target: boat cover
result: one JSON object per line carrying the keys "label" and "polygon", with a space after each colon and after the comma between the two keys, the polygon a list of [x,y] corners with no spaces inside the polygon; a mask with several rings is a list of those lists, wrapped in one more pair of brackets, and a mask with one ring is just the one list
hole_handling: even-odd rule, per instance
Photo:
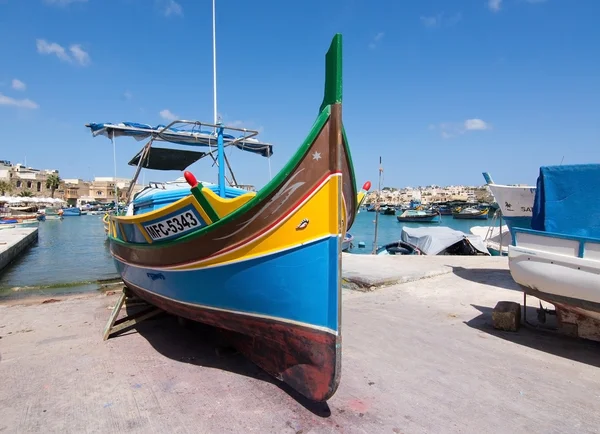
{"label": "boat cover", "polygon": [[545,166],[540,168],[533,210],[532,222],[531,227],[535,230],[570,235],[594,238],[600,238],[600,202],[597,197],[600,190],[600,164],[586,164],[583,165]]}
{"label": "boat cover", "polygon": [[[200,130],[195,127],[190,129],[178,128],[173,128],[165,129],[165,125],[150,126],[150,125],[132,122],[123,122],[118,124],[110,123],[91,123],[86,125],[90,130],[94,137],[101,135],[109,138],[126,136],[131,137],[139,141],[151,138],[158,140],[184,145],[217,147],[217,138],[213,131]],[[249,138],[235,144],[236,147],[242,150],[258,154],[267,157],[271,156],[273,153],[272,145],[261,142],[254,138]],[[233,135],[223,134],[224,142],[225,147],[229,143],[236,139]]]}
{"label": "boat cover", "polygon": [[484,254],[490,254],[481,237],[474,235],[468,235],[460,231],[445,227],[427,227],[415,228],[403,227],[401,235],[401,240],[416,247],[427,255],[436,255],[465,238],[467,238],[474,248]]}

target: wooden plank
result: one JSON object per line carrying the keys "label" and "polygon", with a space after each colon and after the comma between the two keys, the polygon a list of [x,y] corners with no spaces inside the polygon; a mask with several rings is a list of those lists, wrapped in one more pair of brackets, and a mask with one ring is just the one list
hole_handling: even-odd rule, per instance
{"label": "wooden plank", "polygon": [[115,322],[120,310],[124,303],[127,296],[126,290],[124,289],[118,301],[115,305],[109,317],[109,319],[104,329],[103,334],[103,340],[106,341],[110,335]]}

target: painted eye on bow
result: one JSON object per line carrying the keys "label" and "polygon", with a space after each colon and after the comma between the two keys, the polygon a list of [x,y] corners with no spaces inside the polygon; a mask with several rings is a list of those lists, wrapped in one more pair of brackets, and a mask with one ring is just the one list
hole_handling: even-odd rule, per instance
{"label": "painted eye on bow", "polygon": [[307,227],[309,223],[309,219],[304,218],[301,222],[296,228],[296,230],[301,230]]}

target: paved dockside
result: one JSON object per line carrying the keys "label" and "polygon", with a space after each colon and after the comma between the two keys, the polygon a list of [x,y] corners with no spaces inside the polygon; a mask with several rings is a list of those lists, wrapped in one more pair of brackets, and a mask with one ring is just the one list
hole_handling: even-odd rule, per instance
{"label": "paved dockside", "polygon": [[[491,310],[499,300],[522,302],[522,294],[510,277],[506,258],[394,257],[377,266],[373,258],[360,260],[354,265],[368,268],[373,277],[407,275],[403,284],[392,284],[370,291],[344,290],[342,379],[339,390],[327,404],[309,404],[239,355],[223,349],[212,328],[197,326],[181,327],[173,317],[163,316],[141,324],[138,328],[103,342],[101,333],[117,295],[82,295],[48,302],[27,300],[28,305],[0,305],[0,432],[136,432],[201,433],[207,432],[308,433],[319,432],[378,433],[533,433],[597,432],[600,422],[600,344],[573,340],[525,328],[516,333],[494,331],[491,325]],[[432,277],[422,278],[426,270],[438,270]]]}
{"label": "paved dockside", "polygon": [[38,234],[38,227],[15,227],[13,228],[0,228],[0,272],[10,263],[18,258],[23,253],[37,240]]}

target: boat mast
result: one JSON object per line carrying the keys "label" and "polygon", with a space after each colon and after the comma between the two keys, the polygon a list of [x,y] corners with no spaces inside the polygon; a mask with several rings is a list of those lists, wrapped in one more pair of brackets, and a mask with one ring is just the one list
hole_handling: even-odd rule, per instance
{"label": "boat mast", "polygon": [[377,202],[375,212],[376,212],[375,221],[375,230],[373,246],[372,254],[377,254],[377,246],[378,226],[379,210],[381,194],[381,176],[383,171],[382,164],[382,160],[380,155],[379,162],[380,164],[379,169],[378,192]]}
{"label": "boat mast", "polygon": [[114,130],[112,130],[111,139],[111,140],[113,147],[113,153],[114,175],[114,189],[115,205],[115,209],[117,216],[118,214],[118,207],[117,174],[117,170],[116,149],[116,145],[114,137]]}
{"label": "boat mast", "polygon": [[213,33],[212,37],[213,47],[213,100],[214,124],[219,126],[216,127],[218,152],[217,157],[219,194],[221,197],[225,197],[225,164],[223,138],[223,128],[218,120],[217,103],[216,53],[216,11],[215,13],[216,5],[215,6],[216,0],[212,0],[212,27]]}
{"label": "boat mast", "polygon": [[213,51],[213,98],[214,124],[217,124],[218,120],[217,107],[217,89],[216,66],[216,21],[215,4],[215,0],[212,0],[212,27],[213,35],[212,33]]}

